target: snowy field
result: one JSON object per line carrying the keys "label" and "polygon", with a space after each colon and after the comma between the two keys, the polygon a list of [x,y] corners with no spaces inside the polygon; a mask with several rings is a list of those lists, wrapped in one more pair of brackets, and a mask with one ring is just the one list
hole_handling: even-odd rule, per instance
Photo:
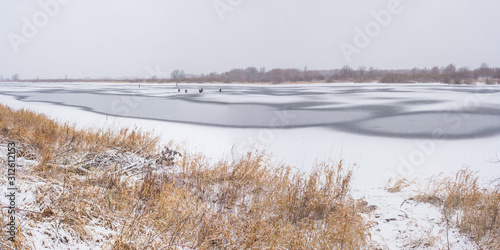
{"label": "snowy field", "polygon": [[[400,176],[410,179],[455,171],[465,166],[477,171],[486,184],[493,176],[500,176],[500,165],[496,164],[500,151],[500,86],[455,86],[439,84],[318,84],[296,85],[204,84],[131,84],[87,83],[2,83],[0,87],[0,102],[16,108],[25,108],[44,113],[60,121],[74,123],[79,127],[138,127],[158,134],[165,143],[172,140],[192,151],[201,152],[215,159],[237,157],[252,149],[264,149],[275,156],[275,161],[287,163],[307,172],[317,162],[342,160],[351,165],[356,164],[356,187],[361,189],[385,186],[389,177]],[[204,88],[203,94],[198,92],[199,88]]]}
{"label": "snowy field", "polygon": [[[438,208],[428,204],[418,203],[412,199],[420,181],[434,175],[453,173],[466,166],[475,171],[484,185],[500,174],[500,102],[500,86],[453,86],[438,84],[390,85],[380,84],[309,84],[305,85],[193,84],[162,84],[36,83],[2,83],[0,87],[0,103],[16,108],[25,108],[45,114],[59,121],[72,123],[81,128],[101,128],[136,127],[153,132],[166,144],[171,140],[191,151],[204,153],[215,160],[236,158],[252,149],[261,149],[273,154],[277,163],[286,163],[306,172],[317,162],[342,160],[350,166],[355,166],[354,196],[363,199],[376,210],[368,215],[376,224],[372,230],[374,245],[381,249],[413,248],[416,242],[427,242],[430,238],[436,248],[449,246],[453,249],[476,249],[475,245],[454,228],[448,229]],[[383,189],[389,178],[397,176],[411,180],[416,179],[415,184],[398,193],[389,193]],[[20,193],[22,200],[30,197],[30,193]],[[67,246],[53,245],[54,249],[60,247],[79,248],[75,245]],[[197,91],[203,87],[203,94]]]}

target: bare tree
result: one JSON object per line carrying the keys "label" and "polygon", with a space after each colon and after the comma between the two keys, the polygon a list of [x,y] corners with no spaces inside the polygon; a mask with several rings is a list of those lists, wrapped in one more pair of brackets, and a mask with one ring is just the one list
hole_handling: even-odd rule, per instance
{"label": "bare tree", "polygon": [[373,76],[374,78],[375,74],[376,69],[374,67],[370,66],[368,70],[368,76],[372,78]]}
{"label": "bare tree", "polygon": [[448,65],[443,71],[443,74],[450,76],[454,76],[456,72],[456,67],[452,64]]}
{"label": "bare tree", "polygon": [[438,67],[436,66],[435,66],[430,70],[429,75],[429,77],[431,81],[436,81],[436,82],[440,80],[440,71]]}
{"label": "bare tree", "polygon": [[171,78],[177,80],[183,79],[185,78],[185,74],[183,70],[174,70],[171,74]]}
{"label": "bare tree", "polygon": [[340,69],[338,74],[340,78],[340,79],[344,80],[348,80],[352,78],[354,74],[354,70],[350,67],[349,66],[345,66],[341,69]]}
{"label": "bare tree", "polygon": [[283,69],[274,69],[269,72],[269,74],[270,80],[274,83],[281,83],[285,80],[284,77]]}
{"label": "bare tree", "polygon": [[245,69],[246,76],[246,80],[249,82],[253,82],[258,81],[259,75],[259,71],[254,67],[249,67]]}
{"label": "bare tree", "polygon": [[358,71],[358,75],[361,77],[364,77],[364,75],[366,71],[366,67],[364,66],[360,66],[357,71]]}
{"label": "bare tree", "polygon": [[478,72],[480,77],[489,78],[487,77],[492,77],[493,73],[492,69],[490,68],[488,64],[484,63],[483,62],[478,70]]}

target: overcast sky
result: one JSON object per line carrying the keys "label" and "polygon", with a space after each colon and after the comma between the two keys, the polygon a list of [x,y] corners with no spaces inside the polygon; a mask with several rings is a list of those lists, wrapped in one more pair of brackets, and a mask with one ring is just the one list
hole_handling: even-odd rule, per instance
{"label": "overcast sky", "polygon": [[[500,66],[500,14],[500,1],[496,0],[425,0],[401,1],[399,7],[396,0],[359,0],[355,1],[335,0],[60,0],[56,7],[55,0],[26,1],[0,0],[0,75],[10,77],[17,72],[22,78],[73,77],[99,77],[146,76],[153,73],[160,76],[169,76],[173,69],[182,69],[189,73],[208,73],[214,71],[220,72],[239,67],[294,68],[325,69],[338,68],[344,65],[397,69],[404,68],[442,66],[453,63],[460,67],[466,66],[474,68],[485,62],[493,66]],[[47,8],[39,3],[52,3]],[[382,16],[377,19],[372,13],[378,13]],[[391,13],[390,20],[383,14]]]}

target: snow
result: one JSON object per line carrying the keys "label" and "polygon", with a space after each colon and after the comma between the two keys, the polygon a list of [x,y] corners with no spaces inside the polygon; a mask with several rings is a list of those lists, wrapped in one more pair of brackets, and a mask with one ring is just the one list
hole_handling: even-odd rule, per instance
{"label": "snow", "polygon": [[381,188],[377,188],[354,193],[367,202],[369,206],[376,206],[375,210],[369,214],[368,218],[376,223],[372,231],[372,239],[376,248],[381,249],[447,249],[448,243],[451,249],[475,249],[474,244],[465,236],[460,234],[457,229],[451,225],[447,225],[443,218],[438,208],[429,204],[415,202],[411,197],[415,197],[415,192],[411,191],[407,188],[401,192],[395,193],[391,193]]}

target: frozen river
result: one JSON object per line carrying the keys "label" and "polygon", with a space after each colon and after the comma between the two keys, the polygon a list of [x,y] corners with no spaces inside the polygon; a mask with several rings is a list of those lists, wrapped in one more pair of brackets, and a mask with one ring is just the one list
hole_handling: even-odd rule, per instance
{"label": "frozen river", "polygon": [[[248,85],[198,85],[194,84],[164,85],[121,85],[65,84],[64,86],[47,84],[3,84],[2,94],[12,96],[23,102],[43,102],[75,107],[85,110],[107,115],[203,125],[236,128],[278,128],[323,127],[348,133],[405,138],[431,138],[435,136],[446,139],[478,138],[500,134],[500,87],[429,85],[382,85],[378,84],[348,85],[300,85],[296,86]],[[204,92],[200,94],[198,88],[203,88]]]}
{"label": "frozen river", "polygon": [[166,139],[172,139],[214,157],[240,154],[252,148],[265,149],[275,155],[278,160],[307,170],[315,160],[342,159],[359,166],[371,181],[380,185],[390,175],[412,175],[457,169],[465,165],[489,174],[499,174],[500,166],[492,163],[500,152],[500,86],[456,86],[437,84],[392,85],[384,84],[317,84],[295,85],[203,84],[140,84],[66,83],[2,83],[0,87],[2,103],[17,107],[27,107],[47,114],[52,117],[76,123],[80,125],[106,126],[120,124],[136,125],[145,129],[153,129]]}

